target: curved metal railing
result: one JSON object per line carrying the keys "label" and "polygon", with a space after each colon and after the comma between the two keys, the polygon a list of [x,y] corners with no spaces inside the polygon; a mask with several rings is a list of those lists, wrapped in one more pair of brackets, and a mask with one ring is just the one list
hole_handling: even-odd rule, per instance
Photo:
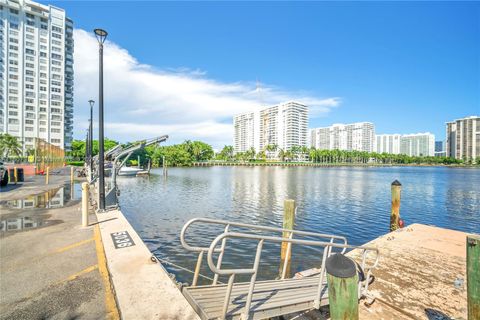
{"label": "curved metal railing", "polygon": [[[293,239],[293,236],[313,237],[328,240],[330,244],[334,244],[338,241],[343,243],[343,245],[347,245],[347,240],[345,237],[336,235],[305,231],[272,227],[255,225],[229,221],[205,218],[195,218],[188,221],[183,227],[181,231],[180,240],[183,247],[190,251],[199,252],[193,279],[192,282],[192,287],[195,287],[197,283],[201,265],[203,260],[204,253],[209,251],[209,247],[194,246],[187,243],[185,239],[186,232],[193,224],[197,223],[221,225],[225,226],[224,232],[229,232],[232,227],[235,227],[247,229],[253,233],[256,231],[267,231],[275,233],[282,233],[284,241],[281,241],[287,243],[286,253],[282,272],[281,279],[285,279],[286,275],[287,267],[290,257],[292,242],[286,241],[288,239]],[[226,238],[223,239],[220,248],[217,248],[212,252],[219,253],[219,255],[216,268],[219,270],[221,266],[226,244]],[[212,284],[216,285],[218,281],[219,273],[214,273],[214,279]],[[331,246],[327,248],[329,250],[328,255],[330,255],[332,248],[337,246]],[[341,253],[345,253],[346,247],[338,247],[342,248]],[[247,232],[242,232],[242,234],[247,234]]]}
{"label": "curved metal railing", "polygon": [[[295,244],[311,246],[320,246],[325,248],[323,252],[322,262],[317,293],[314,300],[314,306],[319,309],[322,296],[322,290],[324,287],[325,263],[327,258],[331,252],[331,248],[342,248],[343,250],[350,249],[358,249],[363,250],[363,255],[361,264],[362,270],[368,270],[365,279],[359,285],[359,296],[366,295],[371,276],[371,272],[378,264],[379,257],[377,247],[357,246],[328,242],[287,238],[270,236],[266,236],[227,231],[221,234],[214,239],[209,248],[207,256],[208,267],[217,275],[229,275],[229,277],[226,294],[223,307],[223,315],[226,315],[230,301],[231,292],[233,285],[235,274],[251,274],[249,288],[244,311],[242,312],[246,320],[248,318],[258,270],[262,249],[264,242],[274,242],[278,243],[287,242],[290,244]],[[226,238],[237,238],[254,240],[258,241],[255,258],[251,269],[223,269],[213,262],[213,252],[218,252],[216,248],[221,240],[223,248]],[[375,252],[375,258],[370,266],[366,266],[366,261],[368,252]]]}

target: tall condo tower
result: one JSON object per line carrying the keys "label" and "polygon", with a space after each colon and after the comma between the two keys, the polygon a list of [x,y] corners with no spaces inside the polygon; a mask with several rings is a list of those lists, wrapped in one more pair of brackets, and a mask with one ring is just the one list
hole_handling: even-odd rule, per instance
{"label": "tall condo tower", "polygon": [[9,134],[18,138],[22,144],[24,152],[35,147],[35,138],[40,138],[59,147],[69,150],[71,146],[73,131],[73,23],[66,15],[64,10],[50,5],[46,6],[29,0],[0,0],[0,132]]}
{"label": "tall condo tower", "polygon": [[253,147],[257,153],[264,150],[270,145],[274,145],[283,150],[289,150],[294,146],[307,146],[308,120],[308,107],[298,102],[290,101],[281,104],[265,108],[257,111],[241,114],[234,116],[234,148],[236,153],[241,152],[245,152]]}
{"label": "tall condo tower", "polygon": [[446,123],[446,156],[458,159],[478,161],[480,157],[480,116],[471,116],[465,118],[459,119]]}

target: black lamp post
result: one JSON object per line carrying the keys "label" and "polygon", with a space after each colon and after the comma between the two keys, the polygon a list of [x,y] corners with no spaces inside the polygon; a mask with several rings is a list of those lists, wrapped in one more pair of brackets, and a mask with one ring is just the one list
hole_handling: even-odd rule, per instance
{"label": "black lamp post", "polygon": [[104,168],[104,118],[103,83],[103,45],[105,41],[108,34],[105,30],[101,29],[93,29],[99,44],[99,152],[98,157],[99,161],[98,170],[99,185],[98,183],[99,201],[99,211],[105,211],[105,191]]}
{"label": "black lamp post", "polygon": [[92,181],[93,177],[93,112],[94,100],[89,100],[90,108],[90,112],[89,131],[89,143],[88,145],[89,149],[89,153],[90,159],[89,157],[90,175],[90,181]]}
{"label": "black lamp post", "polygon": [[89,154],[89,146],[88,148],[89,142],[89,130],[86,130],[86,138],[85,142],[86,142],[85,155],[86,163],[88,160],[90,155]]}

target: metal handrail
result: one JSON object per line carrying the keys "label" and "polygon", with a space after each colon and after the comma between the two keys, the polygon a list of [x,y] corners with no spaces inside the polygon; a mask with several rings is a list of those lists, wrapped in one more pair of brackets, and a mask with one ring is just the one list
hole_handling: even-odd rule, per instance
{"label": "metal handrail", "polygon": [[[195,218],[188,221],[182,228],[180,238],[181,243],[184,248],[190,251],[199,252],[193,279],[192,282],[192,287],[196,286],[204,253],[208,251],[209,247],[190,246],[185,239],[185,235],[188,228],[195,223],[201,223],[222,225],[226,226],[224,232],[228,231],[230,227],[237,227],[249,229],[253,231],[256,230],[276,232],[282,233],[292,240],[293,235],[308,236],[329,239],[330,243],[334,243],[335,240],[339,240],[343,242],[343,244],[347,244],[347,239],[342,236],[297,230],[272,227],[255,225],[229,221],[206,218]],[[287,246],[286,257],[282,271],[281,279],[286,278],[286,267],[288,263],[291,250],[291,242],[287,242]],[[219,258],[217,263],[218,269],[221,266],[226,243],[226,239],[222,243],[222,247],[213,251],[219,254]],[[216,285],[219,275],[215,273],[213,283],[211,284]],[[342,248],[341,254],[345,252],[346,248]]]}
{"label": "metal handrail", "polygon": [[[188,221],[183,227],[181,231],[180,240],[183,247],[188,250],[197,252],[204,251],[208,251],[209,247],[202,247],[190,246],[185,240],[185,235],[188,228],[194,223],[201,222],[206,223],[223,225],[232,227],[236,227],[247,228],[257,230],[279,232],[286,232],[304,236],[310,236],[322,238],[335,239],[342,240],[344,244],[347,244],[347,240],[346,237],[329,234],[325,234],[291,229],[286,229],[274,227],[263,226],[241,223],[223,220],[219,220],[206,218],[195,218]],[[218,250],[214,252],[221,252]],[[340,253],[344,253],[344,250]]]}
{"label": "metal handrail", "polygon": [[[371,272],[378,264],[379,257],[378,253],[378,249],[374,247],[358,246],[328,242],[310,240],[306,240],[278,237],[257,235],[235,232],[224,232],[213,240],[209,248],[207,256],[207,262],[209,267],[215,274],[222,275],[230,275],[223,307],[223,318],[226,315],[230,301],[231,292],[233,285],[234,278],[236,274],[251,274],[250,284],[244,311],[242,313],[242,319],[248,319],[249,312],[257,275],[262,248],[265,241],[281,243],[286,242],[293,244],[298,244],[312,246],[320,246],[325,248],[323,252],[321,271],[319,279],[319,284],[317,294],[314,300],[314,307],[319,308],[322,295],[324,272],[325,274],[325,264],[327,256],[331,254],[331,248],[355,249],[359,249],[363,250],[362,268],[365,270],[366,256],[368,251],[375,252],[375,260],[373,264],[368,267],[367,277],[364,281],[364,285],[359,285],[359,294],[366,294],[370,280]],[[222,269],[213,262],[213,255],[219,242],[228,238],[236,238],[258,240],[257,249],[252,269]]]}

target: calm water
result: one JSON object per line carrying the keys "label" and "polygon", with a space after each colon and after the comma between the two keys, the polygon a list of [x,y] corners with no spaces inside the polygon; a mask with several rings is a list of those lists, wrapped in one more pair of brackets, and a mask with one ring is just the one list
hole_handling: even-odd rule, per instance
{"label": "calm water", "polygon": [[[121,193],[120,201],[124,213],[154,254],[193,270],[196,257],[184,250],[179,241],[180,231],[185,222],[194,217],[206,217],[281,227],[284,199],[289,198],[296,200],[298,208],[295,229],[345,235],[350,243],[360,245],[388,232],[391,194],[390,183],[397,178],[402,184],[401,215],[406,224],[418,223],[429,224],[464,231],[480,233],[480,169],[420,167],[350,168],[268,167],[207,167],[202,168],[170,168],[166,180],[161,174],[161,170],[153,171],[151,178],[122,178],[119,182]],[[253,261],[254,243],[246,242],[232,245],[224,258],[225,266],[249,266]],[[321,258],[321,252],[306,248],[293,247],[292,270],[296,271],[316,266]],[[262,254],[262,267],[260,278],[271,278],[278,273],[279,245],[266,245]],[[213,228],[199,230],[191,237],[192,242],[199,241],[205,244],[221,232]],[[181,282],[191,282],[191,274],[166,266]],[[205,265],[202,273],[210,275]]]}

